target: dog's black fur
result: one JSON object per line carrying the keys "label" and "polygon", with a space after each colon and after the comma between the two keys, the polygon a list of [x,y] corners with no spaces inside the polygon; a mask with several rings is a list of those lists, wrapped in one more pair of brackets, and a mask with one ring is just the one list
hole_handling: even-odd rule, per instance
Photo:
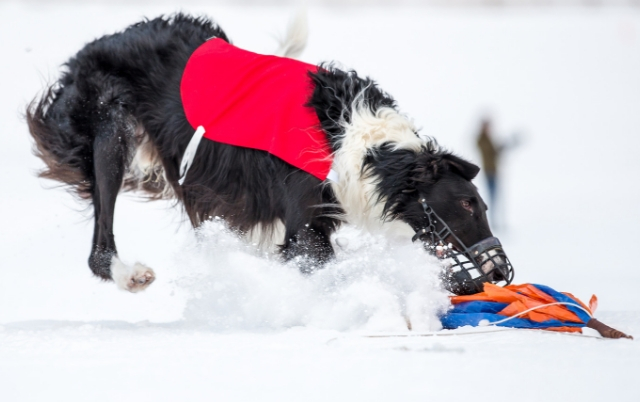
{"label": "dog's black fur", "polygon": [[[334,253],[328,237],[339,227],[342,210],[331,186],[265,152],[206,141],[200,143],[196,157],[182,186],[178,185],[180,161],[194,131],[185,118],[180,95],[180,80],[187,61],[196,48],[213,36],[229,41],[224,32],[210,20],[177,14],[137,23],[120,33],[103,37],[87,45],[69,60],[60,81],[27,108],[27,118],[37,154],[47,166],[40,176],[69,184],[80,198],[92,201],[95,214],[95,228],[89,264],[94,274],[106,280],[112,279],[110,268],[117,251],[112,229],[116,197],[120,190],[143,190],[153,198],[174,197],[181,201],[194,228],[214,216],[223,217],[230,226],[240,232],[247,232],[258,225],[269,231],[275,221],[280,220],[286,228],[280,247],[286,260],[304,254],[320,264],[330,260]],[[391,143],[370,150],[362,164],[362,176],[376,178],[379,202],[385,203],[383,219],[401,219],[417,230],[424,225],[425,217],[417,200],[420,195],[430,197],[441,216],[450,218],[468,244],[490,235],[482,201],[470,181],[479,172],[477,167],[427,143],[423,151],[395,150]],[[357,97],[373,112],[382,107],[395,108],[395,101],[370,80],[325,64],[311,79],[315,86],[309,105],[315,109],[333,151],[338,151]],[[136,150],[146,146],[150,157],[159,163],[141,175],[132,174],[130,166]],[[473,201],[472,210],[458,202],[462,198]]]}

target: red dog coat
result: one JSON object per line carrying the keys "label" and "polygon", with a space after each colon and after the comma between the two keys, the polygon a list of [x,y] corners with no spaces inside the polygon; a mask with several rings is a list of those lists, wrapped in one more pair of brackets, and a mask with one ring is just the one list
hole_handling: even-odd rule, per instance
{"label": "red dog coat", "polygon": [[263,150],[323,180],[327,179],[332,163],[331,150],[314,109],[306,106],[314,87],[307,73],[317,71],[317,67],[292,59],[253,53],[233,46],[221,39],[215,38],[204,43],[190,56],[181,80],[181,97],[187,120],[195,129],[201,126],[205,129],[204,137],[210,140],[231,145]]}

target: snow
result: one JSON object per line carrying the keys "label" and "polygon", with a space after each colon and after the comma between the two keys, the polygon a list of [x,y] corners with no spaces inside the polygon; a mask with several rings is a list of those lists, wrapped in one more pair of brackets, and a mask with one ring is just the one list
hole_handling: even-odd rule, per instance
{"label": "snow", "polygon": [[[472,333],[468,328],[438,332],[436,313],[446,307],[446,297],[435,285],[435,265],[410,244],[347,230],[337,236],[338,262],[308,278],[242,245],[216,221],[194,234],[177,208],[168,203],[147,203],[128,195],[118,200],[115,230],[121,259],[130,264],[138,259],[154,269],[158,279],[142,294],[129,294],[93,277],[86,264],[92,232],[89,211],[64,191],[34,176],[42,163],[30,154],[31,142],[21,113],[36,93],[58,76],[58,66],[92,38],[118,30],[143,17],[180,10],[213,16],[239,46],[266,54],[274,50],[292,8],[179,3],[172,5],[1,2],[0,6],[1,68],[0,122],[0,399],[9,401],[66,400],[401,400],[436,399],[459,400],[637,400],[632,391],[640,368],[640,347],[636,341],[614,341],[545,332],[511,331]],[[503,207],[496,231],[514,265],[517,283],[541,283],[588,300],[592,293],[599,295],[598,319],[623,331],[640,337],[640,300],[635,295],[640,276],[633,257],[637,242],[640,159],[640,12],[636,9],[536,9],[330,8],[310,7],[310,45],[301,58],[307,62],[336,60],[376,79],[427,134],[463,156],[478,161],[472,140],[481,115],[492,113],[497,132],[505,139],[519,132],[524,142],[505,160]],[[418,332],[436,331],[439,336],[370,338],[372,334],[407,334],[405,315]]]}

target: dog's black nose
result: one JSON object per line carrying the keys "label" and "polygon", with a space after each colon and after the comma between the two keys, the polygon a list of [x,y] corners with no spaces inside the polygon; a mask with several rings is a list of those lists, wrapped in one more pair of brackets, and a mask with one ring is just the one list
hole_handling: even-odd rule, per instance
{"label": "dog's black nose", "polygon": [[490,281],[496,283],[494,282],[506,281],[507,279],[507,275],[505,274],[507,270],[507,267],[502,265],[498,265],[494,267],[494,268],[487,276]]}

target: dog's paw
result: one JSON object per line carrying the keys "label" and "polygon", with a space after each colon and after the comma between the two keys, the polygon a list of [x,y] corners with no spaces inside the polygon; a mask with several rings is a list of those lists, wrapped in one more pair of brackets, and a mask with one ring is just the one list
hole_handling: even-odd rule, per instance
{"label": "dog's paw", "polygon": [[133,273],[129,276],[126,288],[125,289],[129,291],[134,293],[146,289],[155,279],[155,275],[154,271],[150,268],[140,263],[136,263],[133,267]]}
{"label": "dog's paw", "polygon": [[112,278],[120,289],[135,293],[146,289],[155,279],[155,274],[152,269],[142,264],[136,263],[132,268],[123,263],[116,257],[114,257],[111,268]]}

